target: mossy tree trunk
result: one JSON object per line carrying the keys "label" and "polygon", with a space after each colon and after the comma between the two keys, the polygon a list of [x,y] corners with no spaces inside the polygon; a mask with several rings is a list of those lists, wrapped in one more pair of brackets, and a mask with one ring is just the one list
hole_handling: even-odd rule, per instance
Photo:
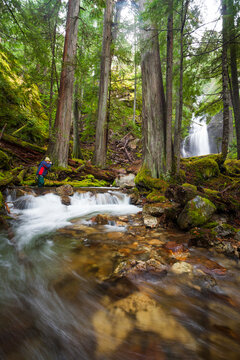
{"label": "mossy tree trunk", "polygon": [[[142,110],[143,124],[143,154],[144,164],[150,171],[152,177],[160,177],[165,171],[165,136],[164,101],[164,96],[162,88],[161,67],[159,49],[158,32],[154,25],[145,23],[142,27],[141,32],[141,59],[142,81],[142,96],[143,106]],[[142,13],[145,9],[146,0],[140,0],[139,3],[140,10]]]}
{"label": "mossy tree trunk", "polygon": [[74,81],[75,60],[79,19],[80,0],[69,0],[68,4],[68,8],[65,40],[60,85],[60,89],[57,108],[56,118],[53,133],[52,141],[49,147],[48,152],[54,164],[65,167],[67,167],[68,163],[69,141],[71,125],[73,91]]}
{"label": "mossy tree trunk", "polygon": [[109,81],[111,65],[111,44],[112,36],[111,31],[112,27],[113,7],[113,0],[107,0],[106,5],[104,17],[104,26],[103,33],[102,50],[101,61],[100,80],[99,89],[98,110],[98,114],[96,128],[95,144],[94,159],[95,164],[99,166],[104,167],[106,163],[107,147],[107,122],[108,100]]}
{"label": "mossy tree trunk", "polygon": [[174,146],[174,150],[175,170],[178,175],[179,174],[180,166],[180,159],[181,135],[182,123],[183,101],[183,78],[184,66],[183,62],[184,58],[184,29],[190,0],[182,0],[181,18],[180,43],[180,59],[179,78],[178,101],[178,110],[176,113],[175,127]]}
{"label": "mossy tree trunk", "polygon": [[81,115],[79,110],[81,105],[81,98],[79,102],[79,98],[81,90],[81,88],[79,92],[79,86],[77,80],[75,84],[74,96],[74,100],[73,119],[73,148],[72,157],[75,158],[83,159],[83,157],[81,151],[80,143],[79,130],[79,120]]}
{"label": "mossy tree trunk", "polygon": [[231,77],[232,99],[234,115],[235,120],[235,124],[237,143],[237,158],[240,159],[240,103],[239,90],[238,77],[237,60],[238,46],[237,35],[235,27],[235,15],[233,3],[233,0],[228,0],[227,4],[229,8],[229,29],[230,41],[229,45],[230,49],[230,57]]}
{"label": "mossy tree trunk", "polygon": [[169,10],[168,22],[167,41],[167,62],[166,83],[166,170],[171,173],[172,169],[172,89],[173,67],[173,0],[169,0],[168,4]]}
{"label": "mossy tree trunk", "polygon": [[229,102],[228,79],[228,62],[227,58],[228,42],[228,20],[227,7],[226,0],[222,0],[222,18],[223,16],[222,25],[222,88],[223,110],[223,124],[222,147],[222,155],[225,160],[228,152],[229,138]]}

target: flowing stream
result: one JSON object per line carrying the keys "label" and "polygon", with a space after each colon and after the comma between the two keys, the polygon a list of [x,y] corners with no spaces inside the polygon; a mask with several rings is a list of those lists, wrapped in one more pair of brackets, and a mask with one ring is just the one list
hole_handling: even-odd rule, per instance
{"label": "flowing stream", "polygon": [[[26,195],[20,198],[7,197],[12,218],[10,228],[1,229],[0,235],[0,360],[104,360],[207,359],[238,359],[240,351],[240,314],[239,263],[207,249],[188,249],[186,234],[161,228],[154,230],[146,229],[142,224],[140,208],[130,204],[128,196],[118,191],[107,191],[98,195],[90,192],[75,193],[69,206],[63,205],[58,195],[48,194],[40,196]],[[151,271],[146,275],[116,277],[116,268],[134,258],[142,264],[153,259],[164,262],[166,270],[159,275]],[[192,265],[194,271],[178,274],[172,271],[172,265],[187,259]],[[166,251],[166,244],[178,243],[180,251]],[[100,219],[97,214],[108,214]]]}

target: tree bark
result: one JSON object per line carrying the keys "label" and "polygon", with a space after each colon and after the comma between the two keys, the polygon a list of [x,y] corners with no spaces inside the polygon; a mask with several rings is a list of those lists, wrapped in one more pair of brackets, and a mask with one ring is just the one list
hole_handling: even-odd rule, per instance
{"label": "tree bark", "polygon": [[[50,90],[49,109],[49,137],[51,140],[52,134],[52,126],[53,128],[52,119],[53,102],[53,98],[54,92],[53,94],[54,78],[54,74],[56,79],[55,69],[56,71],[55,55],[56,41],[56,37],[57,21],[61,4],[61,0],[59,0],[56,6],[57,7],[56,11],[55,24],[54,22],[53,32],[51,40],[51,49],[52,55],[51,66],[50,85]],[[51,31],[51,27],[49,23],[49,25]]]}
{"label": "tree bark", "polygon": [[232,99],[234,115],[235,123],[236,134],[237,144],[237,158],[240,159],[240,109],[239,86],[238,81],[237,58],[237,42],[235,26],[234,21],[234,13],[233,0],[228,0],[229,8],[229,29],[230,41],[229,45],[230,49],[230,57],[231,77]]}
{"label": "tree bark", "polygon": [[[144,165],[150,170],[152,177],[159,177],[165,173],[165,135],[164,112],[164,107],[162,89],[161,68],[159,50],[158,32],[155,27],[146,23],[142,25],[141,36],[141,58],[143,107],[142,111],[143,123],[143,153]],[[140,12],[144,11],[146,0],[139,0]]]}
{"label": "tree bark", "polygon": [[229,138],[229,102],[228,79],[228,61],[227,57],[228,41],[228,34],[227,36],[228,30],[227,9],[226,0],[222,0],[222,42],[223,42],[222,47],[222,89],[223,111],[223,124],[222,147],[222,155],[225,160],[228,152]]}
{"label": "tree bark", "polygon": [[166,85],[166,168],[167,172],[172,172],[172,88],[173,66],[173,1],[169,0],[169,12],[168,21],[167,44],[167,62]]}
{"label": "tree bark", "polygon": [[79,159],[83,159],[83,157],[81,151],[79,133],[79,120],[80,118],[79,109],[81,102],[80,100],[79,102],[79,88],[77,80],[75,84],[74,97],[73,122],[73,148],[72,157],[75,158]]}
{"label": "tree bark", "polygon": [[106,5],[104,17],[104,25],[102,47],[101,63],[100,80],[99,89],[98,110],[98,114],[96,128],[95,145],[94,160],[95,164],[101,167],[104,167],[106,163],[107,147],[107,116],[108,100],[109,80],[111,65],[111,41],[112,37],[111,30],[112,26],[113,8],[113,0],[107,0]]}
{"label": "tree bark", "polygon": [[52,160],[55,164],[63,167],[67,167],[68,163],[69,141],[71,125],[72,104],[74,80],[75,60],[76,51],[79,16],[80,0],[69,0],[68,4],[68,8],[65,40],[61,75],[59,96],[55,123],[53,131],[53,140],[49,147],[48,152]]}
{"label": "tree bark", "polygon": [[183,70],[184,72],[183,63],[184,56],[183,58],[184,44],[184,28],[185,26],[187,13],[190,0],[186,0],[185,4],[184,5],[184,0],[182,0],[181,22],[180,41],[180,60],[179,79],[178,104],[178,108],[175,127],[174,148],[174,154],[176,165],[175,163],[175,168],[176,174],[179,174],[180,166],[180,156],[181,136],[182,119],[183,101]]}

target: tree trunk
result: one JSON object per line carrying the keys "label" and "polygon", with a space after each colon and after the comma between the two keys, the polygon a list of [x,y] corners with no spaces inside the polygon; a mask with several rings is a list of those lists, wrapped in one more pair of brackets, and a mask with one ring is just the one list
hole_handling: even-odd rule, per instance
{"label": "tree trunk", "polygon": [[109,78],[111,66],[111,30],[112,26],[113,6],[113,0],[107,0],[106,5],[104,17],[104,25],[103,36],[102,49],[101,62],[100,81],[99,88],[98,111],[98,115],[96,127],[95,147],[94,160],[95,164],[101,167],[104,167],[106,163],[107,147],[107,116],[108,100]]}
{"label": "tree trunk", "polygon": [[136,121],[136,106],[137,88],[137,71],[136,54],[137,43],[136,28],[136,17],[134,14],[134,96],[133,113],[133,123],[137,122]]}
{"label": "tree trunk", "polygon": [[49,109],[49,137],[51,140],[52,134],[52,126],[53,128],[52,119],[53,102],[53,98],[54,92],[53,94],[54,78],[56,66],[55,59],[56,37],[57,21],[61,4],[61,0],[59,0],[56,6],[57,6],[56,15],[51,42],[51,49],[52,55],[51,66],[50,85],[50,90]]}
{"label": "tree trunk", "polygon": [[222,18],[223,16],[222,25],[222,40],[223,44],[222,45],[222,89],[223,111],[223,124],[222,147],[222,155],[225,160],[228,152],[229,138],[229,102],[228,79],[228,61],[227,57],[228,39],[227,32],[228,34],[228,28],[227,9],[226,0],[222,0]]}
{"label": "tree trunk", "polygon": [[79,120],[80,118],[79,109],[81,102],[81,100],[79,103],[79,88],[77,80],[75,84],[74,99],[74,104],[73,115],[74,113],[73,120],[73,148],[72,157],[75,158],[79,159],[83,159],[83,157],[81,151],[79,133]]}
{"label": "tree trunk", "polygon": [[239,86],[238,81],[237,58],[237,42],[235,26],[234,21],[234,13],[233,0],[228,0],[229,8],[229,22],[230,22],[229,26],[230,44],[229,43],[230,49],[230,56],[231,76],[232,98],[233,107],[235,123],[236,134],[237,144],[237,158],[240,159],[240,109]]}
{"label": "tree trunk", "polygon": [[173,65],[173,1],[169,0],[169,12],[168,21],[167,44],[167,62],[166,85],[166,168],[167,172],[172,172],[172,87]]}
{"label": "tree trunk", "polygon": [[182,0],[181,22],[180,41],[180,62],[179,77],[178,106],[177,116],[176,119],[174,145],[174,152],[175,162],[176,160],[175,168],[176,174],[179,174],[180,166],[180,156],[181,136],[182,119],[183,101],[183,70],[184,72],[183,66],[183,62],[184,56],[183,58],[184,36],[184,30],[186,19],[189,4],[190,0],[186,0],[185,4],[184,5],[184,0]]}
{"label": "tree trunk", "polygon": [[68,163],[69,140],[71,125],[72,103],[74,79],[75,59],[76,51],[79,16],[79,12],[80,0],[69,0],[68,4],[68,8],[65,39],[64,48],[62,68],[61,74],[59,95],[57,109],[56,118],[53,132],[53,141],[49,148],[49,154],[53,162],[57,165],[67,167]]}
{"label": "tree trunk", "polygon": [[[143,153],[144,165],[150,170],[152,177],[158,177],[165,173],[165,139],[164,108],[161,82],[161,68],[159,52],[159,48],[158,33],[152,24],[145,24],[142,25],[141,36],[141,53],[142,85],[143,107],[142,111],[143,121]],[[144,11],[145,4],[148,0],[139,0],[140,12]]]}

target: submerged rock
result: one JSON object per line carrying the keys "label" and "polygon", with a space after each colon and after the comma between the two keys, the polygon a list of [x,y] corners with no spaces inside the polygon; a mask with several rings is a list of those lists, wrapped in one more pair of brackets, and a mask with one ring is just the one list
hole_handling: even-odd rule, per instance
{"label": "submerged rock", "polygon": [[120,263],[114,271],[114,275],[116,275],[122,277],[126,277],[131,279],[140,280],[144,278],[145,279],[158,276],[163,276],[167,274],[166,266],[159,261],[155,259],[152,258],[146,261],[136,260],[130,260]]}
{"label": "submerged rock", "polygon": [[171,268],[172,271],[177,274],[190,273],[192,273],[193,269],[193,266],[190,264],[186,262],[182,261],[183,262],[176,262]]}
{"label": "submerged rock", "polygon": [[209,200],[201,197],[200,196],[196,196],[195,198],[188,202],[179,216],[177,220],[177,222],[180,228],[184,230],[190,228],[201,225],[207,222],[211,217],[216,210],[216,208],[214,204]]}

